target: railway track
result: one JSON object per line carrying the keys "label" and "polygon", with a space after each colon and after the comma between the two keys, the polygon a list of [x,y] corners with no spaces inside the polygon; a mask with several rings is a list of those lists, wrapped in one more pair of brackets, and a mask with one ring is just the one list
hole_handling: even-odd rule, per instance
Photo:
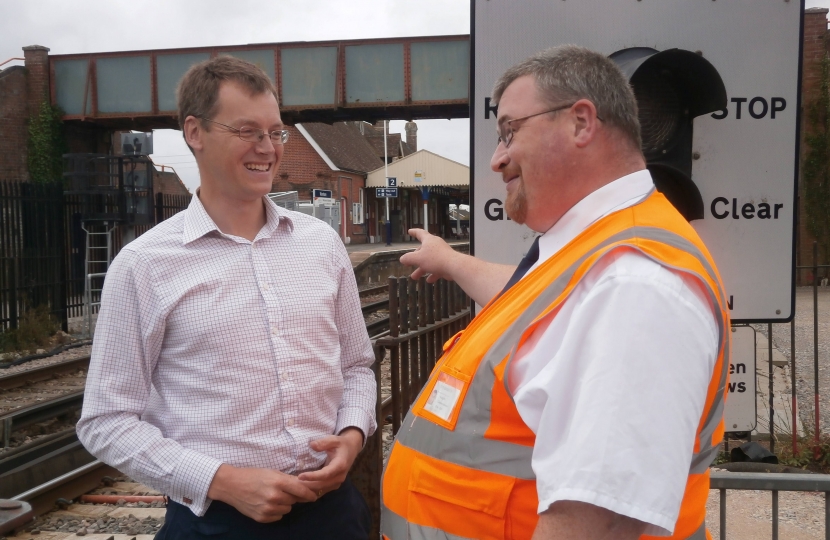
{"label": "railway track", "polygon": [[378,295],[386,294],[388,291],[388,285],[384,284],[379,286],[374,287],[365,289],[359,291],[359,295],[361,298]]}
{"label": "railway track", "polygon": [[[18,494],[5,501],[5,505],[0,504],[0,537],[15,531],[31,529],[36,516],[41,516],[53,510],[57,503],[61,509],[77,512],[79,518],[102,515],[106,512],[89,513],[85,515],[77,510],[77,505],[72,505],[70,501],[81,498],[84,494],[108,484],[112,485],[111,477],[121,476],[117,470],[95,459],[72,469],[65,473],[41,483],[26,491]],[[40,534],[34,531],[19,538],[32,538],[31,534]],[[2,506],[9,506],[8,510],[4,511]]]}
{"label": "railway track", "polygon": [[0,369],[0,390],[9,390],[21,387],[27,385],[51,379],[58,376],[88,369],[90,357],[86,356],[80,358],[72,359],[62,362],[31,369],[10,374],[4,374]]}

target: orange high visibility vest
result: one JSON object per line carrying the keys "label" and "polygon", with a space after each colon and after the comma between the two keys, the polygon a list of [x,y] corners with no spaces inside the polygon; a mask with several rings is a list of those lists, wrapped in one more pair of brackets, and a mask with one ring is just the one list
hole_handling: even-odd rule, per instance
{"label": "orange high visibility vest", "polygon": [[565,247],[481,311],[464,331],[446,343],[443,355],[403,423],[392,449],[382,482],[382,533],[387,540],[420,539],[530,539],[536,526],[538,500],[531,458],[536,436],[521,419],[505,381],[512,357],[546,315],[558,308],[597,261],[613,250],[632,249],[667,267],[697,277],[707,291],[716,310],[720,333],[718,358],[709,382],[705,404],[696,435],[686,488],[672,539],[703,540],[710,538],[704,522],[709,486],[708,468],[724,435],[723,411],[729,364],[730,322],[720,278],[709,253],[694,230],[660,193],[654,192],[642,202],[596,221]]}

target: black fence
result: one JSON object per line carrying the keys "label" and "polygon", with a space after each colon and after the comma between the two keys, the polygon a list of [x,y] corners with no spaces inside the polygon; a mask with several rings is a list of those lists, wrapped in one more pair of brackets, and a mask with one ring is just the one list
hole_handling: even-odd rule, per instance
{"label": "black fence", "polygon": [[47,306],[52,315],[65,325],[66,282],[62,264],[65,240],[63,224],[63,187],[57,184],[0,183],[0,254],[2,261],[0,268],[0,326],[3,330],[17,327],[20,318],[28,309],[39,306]]}
{"label": "black fence", "polygon": [[[84,303],[85,263],[87,235],[84,230],[82,200],[76,195],[65,195],[63,183],[37,184],[18,182],[0,182],[0,310],[0,331],[16,328],[21,317],[31,308],[45,306],[66,331],[69,318],[82,316]],[[155,224],[134,227],[136,236],[187,207],[192,196],[157,193],[155,199]],[[122,248],[122,229],[117,225],[112,235],[112,256]],[[92,246],[106,247],[105,237],[90,236]]]}

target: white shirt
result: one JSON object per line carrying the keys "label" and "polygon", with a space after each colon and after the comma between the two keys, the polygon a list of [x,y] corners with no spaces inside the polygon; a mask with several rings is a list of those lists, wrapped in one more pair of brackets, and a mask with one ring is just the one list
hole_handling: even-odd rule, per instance
{"label": "white shirt", "polygon": [[[586,502],[650,524],[645,534],[670,535],[677,520],[690,466],[696,432],[704,406],[707,389],[718,354],[718,332],[714,308],[697,279],[666,268],[637,252],[617,250],[606,256],[588,272],[567,300],[541,324],[518,353],[511,367],[509,382],[520,416],[537,436],[531,464],[536,475],[540,513],[560,499]],[[540,238],[538,267],[599,218],[642,201],[654,187],[649,172],[640,171],[602,187],[579,202]]]}
{"label": "white shirt", "polygon": [[310,450],[308,442],[355,425],[368,437],[375,430],[375,379],[370,367],[375,360],[362,315],[353,270],[342,242],[331,228],[315,218],[281,209],[265,198],[267,222],[253,241],[221,233],[195,195],[188,208],[126,245],[113,262],[106,277],[87,381],[82,417],[76,429],[82,442],[95,456],[190,508],[197,515],[203,515],[210,503],[206,493],[220,463],[241,467],[269,468],[293,474],[322,467],[327,455]]}

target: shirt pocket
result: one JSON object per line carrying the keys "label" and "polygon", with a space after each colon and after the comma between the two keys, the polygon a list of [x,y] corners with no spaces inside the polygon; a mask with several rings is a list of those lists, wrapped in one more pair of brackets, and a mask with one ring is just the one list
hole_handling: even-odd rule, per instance
{"label": "shirt pocket", "polygon": [[446,532],[467,538],[504,540],[505,536],[505,512],[516,482],[515,478],[473,469],[453,464],[436,464],[421,458],[415,458],[409,483],[409,505],[408,514],[411,520],[418,523],[428,523]]}

